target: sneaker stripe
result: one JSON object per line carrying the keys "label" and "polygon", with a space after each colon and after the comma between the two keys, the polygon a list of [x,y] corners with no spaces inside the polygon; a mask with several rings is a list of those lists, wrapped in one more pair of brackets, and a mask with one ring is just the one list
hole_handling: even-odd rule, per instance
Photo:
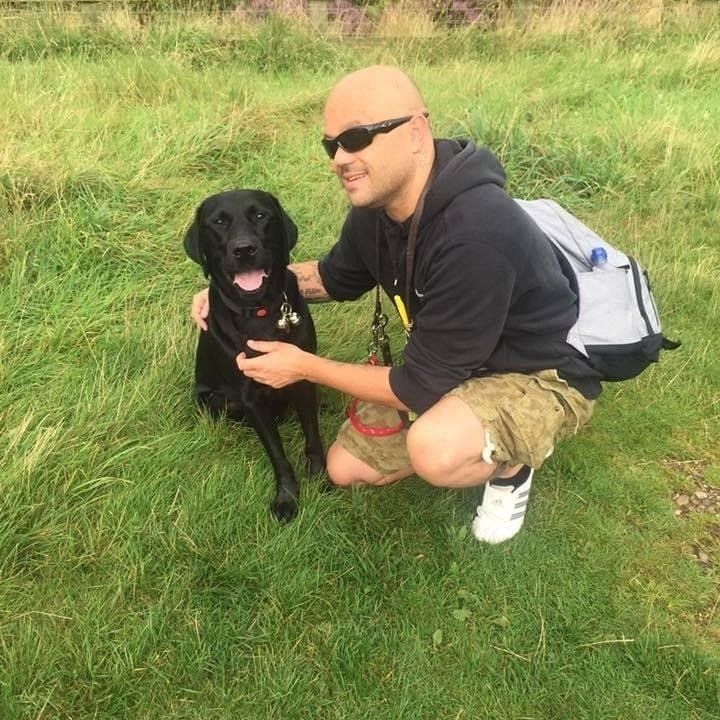
{"label": "sneaker stripe", "polygon": [[525,513],[525,510],[520,511],[522,512],[518,512],[512,515],[510,518],[511,521],[519,519],[524,517]]}
{"label": "sneaker stripe", "polygon": [[527,499],[525,500],[515,504],[514,509],[517,510],[521,508],[525,508],[528,504],[528,500]]}
{"label": "sneaker stripe", "polygon": [[527,497],[529,494],[529,489],[522,492],[518,493],[518,497],[521,498]]}

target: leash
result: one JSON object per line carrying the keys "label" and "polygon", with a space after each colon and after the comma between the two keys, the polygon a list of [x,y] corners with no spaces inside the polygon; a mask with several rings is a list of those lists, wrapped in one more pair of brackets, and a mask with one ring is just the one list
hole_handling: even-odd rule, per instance
{"label": "leash", "polygon": [[[398,295],[394,295],[393,300],[401,319],[407,342],[413,329],[413,322],[410,310],[410,303],[418,228],[424,207],[425,199],[435,175],[435,162],[421,192],[410,223],[406,256],[405,301]],[[373,365],[393,366],[393,361],[389,340],[384,330],[389,320],[382,308],[380,288],[380,213],[377,214],[375,231],[377,272],[378,282],[376,286],[375,307],[371,330],[372,336],[367,363]],[[412,421],[416,420],[415,414],[397,410],[400,420],[396,426],[370,427],[360,420],[357,413],[358,399],[353,398],[348,409],[348,417],[354,428],[364,435],[378,437],[394,435],[410,427]],[[382,355],[382,364],[378,356],[378,350]]]}
{"label": "leash", "polygon": [[[404,305],[399,296],[395,295],[393,299],[400,315],[405,330],[406,340],[410,337],[413,327],[413,321],[410,313],[411,303],[411,291],[414,272],[415,251],[419,224],[423,210],[426,196],[435,174],[435,166],[434,164],[422,190],[415,210],[412,216],[408,236],[408,242],[406,254],[406,267],[405,300]],[[375,238],[378,245],[378,258],[379,256],[379,238]]]}
{"label": "leash", "polygon": [[[368,350],[367,364],[378,366],[382,365],[392,366],[393,362],[389,340],[385,332],[385,328],[388,323],[388,316],[383,312],[380,295],[380,288],[379,283],[376,287],[375,309],[371,329],[372,338]],[[348,409],[348,417],[353,427],[363,435],[374,437],[384,437],[393,435],[403,431],[407,427],[403,418],[400,410],[400,422],[394,426],[371,426],[364,423],[360,418],[357,412],[359,399],[353,398]],[[379,238],[379,215],[376,224],[376,238]],[[379,351],[382,355],[382,364],[378,356]],[[378,256],[379,254],[379,240],[377,241]]]}

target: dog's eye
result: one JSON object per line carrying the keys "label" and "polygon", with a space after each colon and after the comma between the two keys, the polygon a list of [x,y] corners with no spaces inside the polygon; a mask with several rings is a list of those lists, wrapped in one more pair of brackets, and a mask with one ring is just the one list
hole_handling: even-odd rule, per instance
{"label": "dog's eye", "polygon": [[212,222],[217,225],[221,225],[221,226],[226,224],[226,220],[224,217],[220,216],[220,217],[215,218]]}
{"label": "dog's eye", "polygon": [[255,219],[260,220],[267,218],[267,214],[261,211],[257,211],[255,214]]}

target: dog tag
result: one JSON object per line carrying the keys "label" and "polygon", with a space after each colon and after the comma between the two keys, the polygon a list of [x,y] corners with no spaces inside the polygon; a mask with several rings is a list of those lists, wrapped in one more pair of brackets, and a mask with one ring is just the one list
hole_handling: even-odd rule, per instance
{"label": "dog tag", "polygon": [[281,317],[276,324],[277,328],[289,333],[290,326],[295,327],[301,323],[301,318],[292,308],[286,297],[284,302],[283,302],[280,308]]}

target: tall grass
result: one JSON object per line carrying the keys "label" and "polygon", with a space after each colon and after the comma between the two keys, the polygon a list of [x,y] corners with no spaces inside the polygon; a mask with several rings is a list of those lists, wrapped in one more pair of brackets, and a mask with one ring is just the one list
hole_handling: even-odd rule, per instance
{"label": "tall grass", "polygon": [[[720,33],[703,15],[667,3],[651,23],[647,10],[564,13],[565,2],[538,14],[454,33],[434,26],[381,40],[343,41],[280,18],[261,24],[237,23],[224,15],[172,14],[141,25],[133,13],[97,13],[93,21],[59,14],[15,17],[0,24],[0,718],[550,718],[719,718],[718,517],[705,513],[676,518],[670,496],[703,483],[720,487],[720,365],[717,354],[720,250]],[[470,135],[499,153],[516,197],[552,196],[649,267],[668,335],[681,337],[685,345],[634,382],[607,386],[590,428],[560,448],[537,476],[526,528],[508,545],[481,548],[467,532],[477,492],[442,492],[412,480],[383,490],[324,495],[306,480],[298,521],[281,529],[268,516],[272,474],[258,438],[247,428],[198,416],[190,398],[195,332],[187,318],[190,295],[204,283],[196,266],[184,258],[181,239],[196,204],[208,193],[232,186],[260,186],[277,194],[301,228],[296,260],[320,256],[335,240],[346,204],[318,144],[324,95],[343,71],[377,61],[401,63],[426,92],[436,135]],[[354,305],[321,305],[314,310],[322,354],[357,362],[364,356],[369,313]],[[328,444],[342,421],[343,398],[323,389],[321,427]],[[296,422],[281,428],[289,456],[301,468],[302,438]],[[712,562],[700,566],[689,553],[693,546],[705,547]]]}

